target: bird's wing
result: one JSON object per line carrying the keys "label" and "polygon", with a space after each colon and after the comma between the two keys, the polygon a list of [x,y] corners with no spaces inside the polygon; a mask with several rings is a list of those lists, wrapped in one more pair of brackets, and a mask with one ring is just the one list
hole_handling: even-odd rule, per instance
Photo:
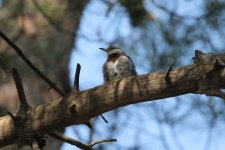
{"label": "bird's wing", "polygon": [[108,74],[109,70],[106,63],[104,63],[103,68],[103,77],[105,82],[109,82],[109,72]]}
{"label": "bird's wing", "polygon": [[131,65],[129,66],[131,71],[133,75],[137,75],[136,68],[134,63],[132,59],[128,56],[127,56],[130,61],[131,61]]}
{"label": "bird's wing", "polygon": [[123,70],[122,72],[124,72],[124,69],[125,70],[129,72],[130,75],[137,75],[135,66],[132,60],[129,56],[123,56],[126,58],[124,59],[119,60],[123,62],[119,64],[118,67],[119,68],[121,68],[118,70]]}

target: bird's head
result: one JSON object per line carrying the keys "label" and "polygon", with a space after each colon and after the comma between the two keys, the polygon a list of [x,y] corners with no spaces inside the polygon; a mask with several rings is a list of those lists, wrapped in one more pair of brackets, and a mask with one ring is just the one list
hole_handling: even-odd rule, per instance
{"label": "bird's head", "polygon": [[108,55],[119,53],[124,53],[123,50],[117,47],[111,46],[107,47],[109,48],[98,48],[100,49],[106,52],[107,52]]}

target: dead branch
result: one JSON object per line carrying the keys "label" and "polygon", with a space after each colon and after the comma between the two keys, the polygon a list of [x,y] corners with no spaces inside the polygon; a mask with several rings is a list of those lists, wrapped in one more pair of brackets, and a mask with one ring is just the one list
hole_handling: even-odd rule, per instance
{"label": "dead branch", "polygon": [[81,66],[78,62],[77,64],[76,70],[75,74],[74,83],[74,90],[79,91],[79,80],[80,74]]}
{"label": "dead branch", "polygon": [[[25,57],[21,50],[0,31],[0,35],[17,53],[35,72],[62,96],[64,97],[51,103],[29,108],[26,99],[21,80],[15,68],[12,71],[18,92],[21,106],[15,117],[10,112],[8,116],[0,117],[0,129],[3,129],[0,133],[0,147],[20,141],[26,140],[26,144],[31,142],[36,146],[42,147],[45,142],[43,133],[47,133],[59,139],[74,145],[80,148],[89,150],[96,144],[107,142],[113,142],[117,140],[113,139],[108,139],[95,141],[90,144],[85,144],[53,131],[70,125],[86,123],[91,118],[119,107],[131,104],[147,101],[160,99],[190,93],[195,93],[199,91],[207,90],[206,95],[215,96],[224,98],[224,94],[218,93],[220,89],[225,87],[225,85],[223,77],[224,67],[219,56],[200,53],[199,57],[206,56],[207,60],[215,60],[215,62],[207,64],[198,63],[198,64],[180,68],[175,68],[171,73],[172,67],[166,72],[158,72],[146,75],[136,77],[132,77],[113,82],[91,89],[79,93],[79,83],[80,65],[78,64],[75,76],[74,89],[69,95],[65,96],[61,90],[39,70],[33,65],[29,59]],[[21,116],[21,112],[25,112],[25,120],[18,124],[14,122],[20,116]],[[9,71],[3,61],[0,60],[0,64],[7,73]],[[217,93],[211,91],[210,80],[214,81],[212,86],[216,88]],[[195,62],[199,59],[196,55]],[[36,144],[32,141],[36,138]],[[170,87],[172,83],[174,87]]]}
{"label": "dead branch", "polygon": [[81,142],[66,136],[58,133],[51,133],[49,135],[53,136],[51,137],[55,137],[55,138],[70,144],[73,145],[74,145],[81,149],[88,150],[92,150],[92,148],[94,145],[106,142],[115,142],[118,140],[114,139],[108,139],[98,140],[93,142],[89,144],[85,144]]}
{"label": "dead branch", "polygon": [[171,81],[170,76],[169,77],[171,70],[172,72],[172,67],[170,67],[166,74],[165,79],[167,85],[171,85]]}
{"label": "dead branch", "polygon": [[90,146],[91,146],[91,147],[97,144],[98,144],[106,142],[117,142],[117,140],[115,139],[105,139],[101,140],[98,140],[93,142],[87,145]]}
{"label": "dead branch", "polygon": [[[74,85],[73,90],[77,92],[79,92],[79,80],[80,74],[81,66],[78,62],[77,64],[74,80]],[[76,106],[74,103],[72,106],[71,104],[70,111],[72,113],[76,113]],[[91,129],[92,127],[91,123],[89,121],[84,124]]]}
{"label": "dead branch", "polygon": [[[198,78],[199,86],[199,90],[195,93],[200,94],[205,94],[208,96],[214,96],[219,97],[225,100],[225,94],[218,86],[219,82],[224,82],[225,76],[225,54],[221,54],[205,53],[199,50],[196,50],[195,52],[195,56],[193,59],[195,64],[206,64],[213,65],[213,70],[209,73],[211,74],[203,74]],[[223,79],[224,80],[219,80],[219,79]]]}
{"label": "dead branch", "polygon": [[24,90],[21,79],[16,69],[14,68],[13,67],[12,72],[15,83],[18,93],[18,95],[20,103],[19,111],[18,112],[22,111],[27,112],[29,107],[28,103],[27,102]]}
{"label": "dead branch", "polygon": [[50,133],[48,134],[55,138],[62,141],[78,147],[78,148],[87,150],[91,150],[92,148],[85,144],[81,142],[66,136],[58,133]]}
{"label": "dead branch", "polygon": [[[80,75],[81,65],[78,63],[77,62],[76,73],[75,71],[74,85],[73,89],[78,92],[79,92],[79,79]],[[86,125],[90,128],[92,128],[92,126],[90,122],[88,122],[84,124]],[[107,123],[108,123],[108,122],[104,116],[102,115],[100,115],[103,120]]]}
{"label": "dead branch", "polygon": [[[167,85],[165,81],[166,72],[157,72],[145,75],[126,78],[118,81],[112,82],[84,91],[77,93],[76,91],[72,91],[66,98],[66,102],[63,101],[63,98],[53,101],[52,103],[40,105],[32,108],[27,112],[28,118],[23,127],[29,127],[36,131],[39,131],[43,133],[49,133],[58,129],[72,125],[82,124],[86,122],[90,119],[108,111],[127,105],[141,102],[150,101],[191,93],[198,91],[199,85],[198,78],[202,75],[209,75],[215,71],[214,65],[197,64],[178,68],[174,68],[172,72],[170,72],[170,77],[173,87]],[[13,143],[18,138],[15,133],[15,129],[12,118],[8,115],[0,118],[0,147]],[[217,87],[221,89],[225,88],[225,84],[219,76],[209,76],[212,78],[218,78]],[[68,110],[74,105],[76,106],[76,113],[72,113]]]}

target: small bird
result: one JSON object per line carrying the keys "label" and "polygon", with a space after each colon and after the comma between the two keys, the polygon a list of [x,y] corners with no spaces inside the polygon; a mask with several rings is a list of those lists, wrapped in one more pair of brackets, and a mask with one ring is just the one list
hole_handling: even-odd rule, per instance
{"label": "small bird", "polygon": [[121,79],[124,78],[137,75],[136,68],[135,70],[135,65],[130,57],[125,54],[122,49],[113,46],[109,46],[106,50],[106,48],[98,48],[100,49],[106,52],[107,52],[108,56],[107,61],[104,63],[103,68],[103,73],[104,81],[107,82],[108,82]]}

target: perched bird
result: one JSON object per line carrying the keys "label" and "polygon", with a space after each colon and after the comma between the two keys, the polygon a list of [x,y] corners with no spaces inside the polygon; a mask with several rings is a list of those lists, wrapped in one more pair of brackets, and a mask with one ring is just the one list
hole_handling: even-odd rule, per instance
{"label": "perched bird", "polygon": [[131,76],[133,76],[137,75],[135,68],[135,66],[131,58],[124,53],[122,49],[113,46],[109,46],[106,50],[106,48],[99,48],[102,50],[106,52],[107,52],[108,56],[107,60],[104,64],[103,67],[103,71],[104,81],[107,82],[117,80]]}

